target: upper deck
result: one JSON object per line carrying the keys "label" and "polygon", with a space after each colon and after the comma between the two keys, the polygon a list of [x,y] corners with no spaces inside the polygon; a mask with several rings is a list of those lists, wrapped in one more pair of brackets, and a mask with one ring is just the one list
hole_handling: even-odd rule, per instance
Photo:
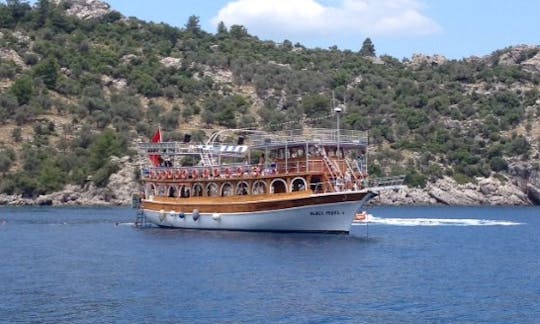
{"label": "upper deck", "polygon": [[[257,150],[276,149],[299,146],[329,146],[334,147],[338,146],[344,149],[366,149],[368,144],[367,132],[348,130],[342,130],[338,133],[336,129],[303,129],[271,133],[259,131],[239,130],[231,130],[239,133],[245,145],[240,145],[220,143],[216,140],[219,136],[212,135],[206,144],[198,144],[179,142],[139,143],[139,148],[144,154],[151,155],[157,154],[167,156],[192,155],[210,154],[226,157],[241,158],[245,156],[249,150]],[[217,133],[222,133],[225,131],[221,131]]]}

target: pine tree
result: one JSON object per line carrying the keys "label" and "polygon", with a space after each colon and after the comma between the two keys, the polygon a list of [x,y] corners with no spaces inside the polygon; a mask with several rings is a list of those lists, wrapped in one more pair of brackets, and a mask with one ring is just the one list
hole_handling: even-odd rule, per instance
{"label": "pine tree", "polygon": [[200,19],[198,16],[193,15],[188,18],[188,21],[185,26],[187,32],[191,32],[193,35],[198,36],[199,36],[201,32]]}
{"label": "pine tree", "polygon": [[375,57],[376,55],[375,49],[374,45],[369,37],[365,39],[359,52],[360,55],[362,56]]}
{"label": "pine tree", "polygon": [[217,29],[217,34],[219,35],[223,35],[228,33],[227,27],[223,21],[222,21],[218,24]]}

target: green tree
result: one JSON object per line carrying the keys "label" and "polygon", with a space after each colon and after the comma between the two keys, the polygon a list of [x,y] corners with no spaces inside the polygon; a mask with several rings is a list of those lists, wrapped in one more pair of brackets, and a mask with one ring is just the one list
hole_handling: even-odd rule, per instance
{"label": "green tree", "polygon": [[227,34],[228,32],[227,28],[224,22],[222,21],[220,21],[217,27],[217,36],[223,36]]}
{"label": "green tree", "polygon": [[37,190],[40,194],[51,193],[60,190],[63,186],[67,178],[65,173],[57,166],[54,163],[53,159],[48,159],[43,161],[41,169],[37,179],[38,186]]}
{"label": "green tree", "polygon": [[8,172],[16,158],[16,156],[15,152],[11,149],[6,149],[4,150],[0,150],[0,171],[4,176],[6,172]]}
{"label": "green tree", "polygon": [[20,143],[22,140],[22,131],[20,127],[18,127],[13,129],[11,135],[14,141],[18,143]]}
{"label": "green tree", "polygon": [[12,18],[16,21],[18,21],[25,17],[31,11],[31,7],[28,1],[14,0],[5,0],[8,9],[10,10]]}
{"label": "green tree", "polygon": [[59,69],[60,67],[57,60],[54,58],[50,59],[46,59],[41,62],[35,66],[34,71],[34,76],[39,79],[42,80],[45,85],[50,89],[54,89],[56,85],[59,75]]}
{"label": "green tree", "polygon": [[18,79],[13,83],[11,87],[11,91],[16,98],[19,104],[22,105],[28,104],[32,96],[33,90],[33,83],[31,79],[27,76],[23,76]]}
{"label": "green tree", "polygon": [[374,57],[376,56],[375,47],[370,38],[366,38],[364,41],[360,50],[359,53],[361,56]]}
{"label": "green tree", "polygon": [[34,27],[38,28],[43,27],[46,23],[47,19],[50,17],[52,9],[53,9],[52,4],[49,0],[38,0],[35,6],[36,8],[34,21],[36,26]]}
{"label": "green tree", "polygon": [[248,36],[249,35],[247,30],[244,26],[240,25],[232,25],[229,32],[232,37],[236,39],[241,39]]}
{"label": "green tree", "polygon": [[200,36],[201,32],[200,19],[198,16],[193,15],[189,17],[187,22],[185,26],[186,31],[191,33],[196,36]]}
{"label": "green tree", "polygon": [[89,165],[92,170],[96,171],[105,166],[108,162],[111,156],[119,156],[123,155],[126,151],[125,147],[127,147],[125,140],[118,136],[113,130],[107,129],[97,137],[89,149],[90,149]]}

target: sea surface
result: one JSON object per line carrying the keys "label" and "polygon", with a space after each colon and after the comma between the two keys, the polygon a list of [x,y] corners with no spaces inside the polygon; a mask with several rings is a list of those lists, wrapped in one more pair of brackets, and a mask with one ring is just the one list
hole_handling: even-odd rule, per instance
{"label": "sea surface", "polygon": [[134,228],[135,210],[126,208],[0,208],[0,323],[240,323],[244,322],[281,323],[540,323],[540,208],[402,207],[375,207],[367,210],[374,215],[370,224],[354,225],[351,235],[294,234],[201,231]]}

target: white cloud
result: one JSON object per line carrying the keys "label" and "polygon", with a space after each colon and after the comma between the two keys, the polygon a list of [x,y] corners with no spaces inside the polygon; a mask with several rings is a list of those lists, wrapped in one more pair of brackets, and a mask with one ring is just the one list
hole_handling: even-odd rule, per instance
{"label": "white cloud", "polygon": [[353,36],[362,37],[391,36],[413,36],[434,34],[441,30],[439,25],[432,19],[422,13],[423,5],[417,0],[342,0],[339,4],[334,6],[322,4],[322,0],[236,0],[230,2],[220,10],[218,14],[213,20],[214,25],[222,21],[228,26],[235,24],[244,25],[251,34],[264,38],[278,40],[299,38],[304,39],[319,39],[323,37],[330,39],[342,39]]}

